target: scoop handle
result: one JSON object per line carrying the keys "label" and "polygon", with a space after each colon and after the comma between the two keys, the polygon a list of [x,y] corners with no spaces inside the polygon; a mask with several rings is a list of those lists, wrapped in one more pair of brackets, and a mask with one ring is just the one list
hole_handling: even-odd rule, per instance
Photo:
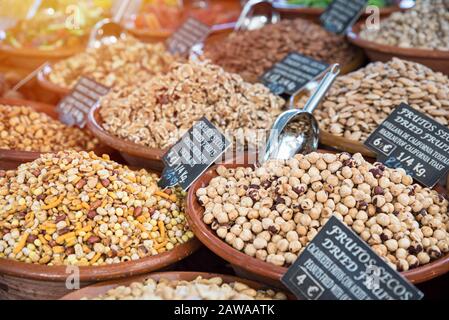
{"label": "scoop handle", "polygon": [[246,18],[251,11],[253,7],[261,3],[266,3],[270,4],[273,9],[273,4],[271,0],[249,0],[244,6],[234,28],[234,31],[241,31],[244,26]]}
{"label": "scoop handle", "polygon": [[314,113],[313,112],[320,103],[330,88],[340,72],[340,68],[339,64],[334,64],[330,69],[325,75],[318,85],[314,92],[308,100],[302,110],[311,114]]}
{"label": "scoop handle", "polygon": [[131,0],[121,0],[119,7],[116,13],[113,17],[112,21],[118,24],[120,23],[128,7]]}

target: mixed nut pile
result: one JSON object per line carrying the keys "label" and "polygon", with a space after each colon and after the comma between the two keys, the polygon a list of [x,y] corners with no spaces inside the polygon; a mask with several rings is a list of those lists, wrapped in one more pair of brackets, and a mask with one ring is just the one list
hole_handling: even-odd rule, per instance
{"label": "mixed nut pile", "polygon": [[389,17],[381,21],[380,30],[370,30],[366,28],[360,34],[363,39],[376,42],[385,45],[396,46],[406,48],[415,48],[437,50],[449,50],[449,0],[417,0],[415,7],[407,11],[394,13]]}
{"label": "mixed nut pile", "polygon": [[93,138],[91,134],[76,127],[69,127],[45,114],[45,113],[35,111],[33,108],[25,106],[18,106],[0,105],[0,114],[2,115],[0,119],[0,149],[43,152],[52,152],[61,151],[65,149],[71,149],[79,151],[84,150],[93,150],[98,143],[97,139]]}
{"label": "mixed nut pile", "polygon": [[53,83],[62,87],[69,88],[73,88],[81,76],[87,77],[109,87],[125,86],[143,82],[151,78],[155,75],[166,72],[170,66],[177,58],[169,53],[162,43],[153,44],[149,44],[141,42],[132,37],[128,36],[125,40],[121,40],[114,44],[92,49],[88,49],[84,52],[56,63],[52,66],[52,70],[49,75],[49,80]]}
{"label": "mixed nut pile", "polygon": [[396,270],[405,271],[428,263],[449,252],[449,229],[448,200],[435,191],[419,186],[401,169],[389,169],[378,163],[370,164],[360,155],[320,153],[315,152],[304,156],[298,155],[286,161],[278,160],[266,162],[261,167],[228,169],[223,166],[218,167],[217,174],[206,187],[198,189],[196,193],[198,200],[205,209],[202,220],[216,232],[217,236],[236,249],[248,255],[275,265],[287,267],[292,264],[333,214],[350,227]]}
{"label": "mixed nut pile", "polygon": [[[403,102],[408,104],[413,108],[428,115],[445,126],[449,126],[449,78],[441,73],[434,72],[427,67],[417,63],[394,58],[387,63],[377,62],[371,63],[366,67],[352,73],[337,78],[320,107],[315,112],[315,116],[322,129],[336,136],[340,136],[348,139],[363,142],[388,116],[393,110]],[[299,104],[304,105],[308,97],[303,97]]]}
{"label": "mixed nut pile", "polygon": [[218,277],[207,279],[198,276],[196,279],[191,281],[181,280],[168,280],[163,278],[157,281],[150,278],[143,282],[135,282],[128,286],[120,286],[110,290],[105,294],[93,299],[96,300],[190,300],[274,300],[286,300],[287,298],[285,294],[271,290],[261,291],[263,290],[256,290],[243,283],[237,282],[229,283],[225,283],[222,278]]}
{"label": "mixed nut pile", "polygon": [[35,161],[20,165],[17,170],[5,171],[0,170],[0,258],[7,258],[23,262],[50,265],[78,265],[82,266],[110,264],[134,260],[168,251],[192,238],[194,234],[188,229],[183,210],[185,193],[177,190],[160,191],[157,186],[157,177],[143,170],[133,171],[110,160],[107,155],[99,157],[92,153],[69,151],[52,154],[45,154]]}
{"label": "mixed nut pile", "polygon": [[173,144],[198,120],[204,116],[225,132],[241,129],[245,133],[239,136],[249,141],[256,135],[258,130],[268,130],[276,117],[282,110],[286,101],[270,93],[267,88],[260,84],[251,84],[246,82],[238,75],[225,72],[221,67],[208,63],[191,62],[187,63],[175,63],[167,74],[154,77],[153,79],[136,87],[110,91],[101,101],[100,114],[103,121],[102,125],[105,130],[118,137],[150,148],[167,148]]}
{"label": "mixed nut pile", "polygon": [[297,52],[321,61],[346,65],[354,58],[355,51],[342,36],[335,35],[310,21],[301,19],[287,20],[255,30],[233,33],[225,40],[205,46],[205,57],[222,67],[227,71],[240,74],[245,80],[253,83],[258,82],[263,73],[291,52]]}

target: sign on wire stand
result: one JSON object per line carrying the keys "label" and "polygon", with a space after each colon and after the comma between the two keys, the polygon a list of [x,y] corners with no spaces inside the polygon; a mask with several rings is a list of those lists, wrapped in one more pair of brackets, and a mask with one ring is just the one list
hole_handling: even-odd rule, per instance
{"label": "sign on wire stand", "polygon": [[95,81],[85,77],[81,77],[71,92],[60,101],[56,108],[59,115],[60,121],[69,126],[77,126],[82,128],[86,125],[88,114],[91,108],[97,104],[100,98],[108,93],[110,89],[100,84]]}
{"label": "sign on wire stand", "polygon": [[320,21],[323,27],[327,30],[334,33],[339,34],[344,34],[348,28],[352,26],[356,22],[363,12],[369,0],[334,0],[320,16]]}
{"label": "sign on wire stand", "polygon": [[356,234],[334,216],[332,216],[281,279],[283,283],[298,299],[315,300],[420,300],[424,294],[406,280],[401,274],[392,268],[381,258]]}
{"label": "sign on wire stand", "polygon": [[449,129],[404,103],[401,103],[388,117],[368,138],[364,144],[378,155],[378,161],[384,163],[387,167],[394,168],[402,168],[415,179],[428,187],[433,187],[441,178],[446,176],[449,170]]}
{"label": "sign on wire stand", "polygon": [[184,134],[178,142],[169,149],[163,157],[163,161],[165,165],[164,170],[159,181],[159,187],[164,188],[172,187],[179,185],[183,190],[187,190],[207,169],[211,165],[216,161],[224,154],[231,144],[221,132],[207,119],[203,117],[190,129]]}
{"label": "sign on wire stand", "polygon": [[285,96],[294,96],[300,91],[310,82],[325,72],[328,68],[329,64],[314,59],[295,52],[292,52],[280,61],[276,63],[268,70],[264,74],[261,78],[261,82],[272,91],[273,94]]}
{"label": "sign on wire stand", "polygon": [[166,43],[168,51],[173,54],[187,55],[190,51],[196,44],[204,42],[211,30],[210,27],[193,18],[189,18],[185,23],[166,40]]}

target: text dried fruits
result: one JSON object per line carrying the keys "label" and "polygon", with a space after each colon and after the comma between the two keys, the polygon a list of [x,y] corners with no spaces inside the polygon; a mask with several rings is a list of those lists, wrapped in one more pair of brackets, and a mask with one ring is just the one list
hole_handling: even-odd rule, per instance
{"label": "text dried fruits", "polygon": [[198,189],[196,193],[198,200],[205,209],[202,220],[216,232],[217,236],[236,249],[250,256],[278,266],[290,266],[331,216],[335,216],[351,228],[394,268],[400,271],[405,271],[428,263],[449,252],[449,226],[448,201],[435,191],[419,186],[401,169],[389,169],[378,163],[370,164],[359,154],[323,154],[314,152],[305,156],[298,155],[286,161],[278,160],[269,161],[258,167],[228,169],[223,166],[218,167],[217,174],[206,187]]}
{"label": "text dried fruits", "polygon": [[[435,72],[427,67],[417,63],[394,58],[387,63],[377,62],[369,64],[368,66],[357,71],[337,78],[321,105],[314,113],[321,129],[334,135],[343,137],[347,139],[363,142],[391,113],[394,109],[402,103],[406,103],[415,109],[431,117],[443,125],[449,126],[449,78],[441,73]],[[304,105],[307,97],[303,97],[299,105]]]}
{"label": "text dried fruits", "polygon": [[202,277],[198,277],[193,281],[179,280],[168,280],[163,278],[157,281],[150,278],[142,282],[135,282],[128,286],[121,286],[111,289],[107,293],[93,299],[106,300],[273,300],[286,300],[286,295],[280,292],[276,292],[272,290],[256,290],[243,283],[239,282],[225,283],[221,277],[216,277],[208,279],[203,279]]}
{"label": "text dried fruits", "polygon": [[285,101],[269,92],[267,88],[260,84],[251,84],[244,82],[240,76],[226,72],[221,68],[215,65],[207,63],[190,62],[183,64],[175,64],[168,74],[158,76],[147,82],[133,88],[126,88],[122,90],[113,90],[101,99],[100,115],[103,121],[102,125],[105,130],[118,137],[150,148],[167,148],[173,144],[197,121],[204,116],[226,133],[230,131],[233,135],[239,128],[244,134],[240,138],[250,140],[254,136],[258,134],[258,130],[269,130],[276,116],[280,113]]}
{"label": "text dried fruits", "polygon": [[308,20],[297,19],[293,20],[285,20],[273,25],[269,25],[257,30],[237,32],[222,41],[208,45],[205,49],[205,57],[222,67],[229,72],[238,73],[247,81],[254,83],[258,82],[263,73],[273,66],[273,64],[281,60],[291,52],[297,52],[320,61],[345,65],[349,63],[355,57],[355,52],[344,37],[333,34]]}
{"label": "text dried fruits", "polygon": [[76,127],[69,127],[45,114],[34,110],[33,108],[25,106],[18,106],[0,105],[0,114],[2,115],[0,119],[0,149],[5,149],[25,151],[50,152],[61,151],[65,149],[71,149],[79,151],[86,150],[93,150],[98,143],[97,139],[93,138],[91,134]]}
{"label": "text dried fruits", "polygon": [[82,75],[108,87],[129,85],[131,84],[140,83],[149,79],[155,75],[166,72],[171,64],[176,58],[168,52],[163,44],[146,44],[128,36],[125,40],[121,40],[114,44],[105,46],[98,48],[88,49],[84,52],[54,64],[49,75],[49,80],[53,83],[62,87],[69,88],[73,88]]}
{"label": "text dried fruits", "polygon": [[71,151],[43,155],[33,162],[22,164],[17,170],[7,171],[0,171],[0,258],[7,258],[23,262],[50,265],[78,265],[82,266],[110,264],[134,260],[168,251],[192,238],[194,234],[188,229],[184,215],[183,193],[173,190],[162,191],[158,189],[156,176],[145,171],[133,171],[110,160],[106,155],[99,157],[92,153]]}

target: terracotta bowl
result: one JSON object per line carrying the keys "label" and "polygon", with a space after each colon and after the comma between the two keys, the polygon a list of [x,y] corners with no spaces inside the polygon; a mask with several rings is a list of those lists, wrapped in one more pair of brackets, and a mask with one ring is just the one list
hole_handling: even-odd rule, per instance
{"label": "terracotta bowl", "polygon": [[[41,154],[40,152],[35,152],[15,150],[0,149],[0,169],[7,170],[16,168],[21,164],[25,162],[29,162],[34,160],[38,158]],[[45,113],[54,119],[58,119],[58,114],[56,111],[54,106],[46,104],[24,100],[0,98],[0,104],[3,104],[15,106],[27,106],[31,107],[36,111]],[[100,144],[93,150],[97,155],[108,154],[112,154],[113,149],[104,145]]]}
{"label": "terracotta bowl", "polygon": [[397,57],[406,60],[414,61],[427,66],[435,71],[439,71],[449,76],[449,51],[431,50],[407,48],[403,48],[379,44],[371,41],[363,40],[360,35],[362,24],[358,24],[351,29],[348,33],[348,38],[351,43],[363,49],[371,61],[380,61],[385,62],[390,60],[394,57]]}
{"label": "terracotta bowl", "polygon": [[[207,171],[190,187],[187,198],[188,207],[187,210],[187,217],[190,225],[198,239],[207,247],[216,254],[231,264],[237,275],[274,286],[274,287],[283,288],[280,278],[286,273],[287,268],[276,266],[271,264],[249,256],[242,252],[235,249],[220,239],[212,229],[202,221],[204,209],[197,200],[196,192],[199,188],[207,186],[210,180],[217,176],[216,170],[218,166],[214,166]],[[421,283],[437,277],[449,271],[449,253],[443,257],[429,264],[403,273],[406,278],[413,283]],[[235,164],[224,164],[228,168],[235,168],[249,165]],[[445,192],[442,188],[439,191]]]}
{"label": "terracotta bowl", "polygon": [[0,55],[5,58],[1,65],[6,65],[17,68],[29,70],[30,72],[46,62],[55,62],[59,60],[67,58],[84,50],[84,46],[66,47],[54,50],[43,50],[28,48],[16,49],[0,41]]}
{"label": "terracotta bowl", "polygon": [[100,141],[102,143],[120,152],[121,156],[132,166],[154,170],[158,171],[162,171],[164,167],[162,160],[165,151],[161,149],[150,148],[116,137],[105,130],[102,126],[103,121],[100,114],[100,106],[95,106],[90,111],[87,125],[90,130]]}
{"label": "terracotta bowl", "polygon": [[[66,266],[48,266],[24,263],[6,259],[0,259],[0,300],[5,299],[58,299],[72,291],[66,287],[67,277],[73,274]],[[200,246],[200,242],[195,238],[183,244],[179,245],[172,250],[155,256],[150,256],[142,259],[126,262],[102,266],[79,267],[80,282],[80,286],[84,287],[97,282],[104,281],[121,279],[136,276],[165,268],[187,257],[197,250]]]}
{"label": "terracotta bowl", "polygon": [[[173,280],[182,280],[191,281],[200,276],[205,279],[208,279],[216,277],[221,277],[225,283],[240,282],[245,284],[257,290],[265,290],[270,289],[262,284],[252,281],[228,275],[224,275],[211,273],[197,272],[161,272],[157,273],[152,273],[148,275],[140,276],[117,281],[104,282],[92,285],[71,293],[63,297],[62,300],[79,300],[83,298],[95,298],[118,286],[129,285],[134,282],[142,282],[150,278],[156,280],[162,279]],[[290,295],[288,299],[294,299]]]}
{"label": "terracotta bowl", "polygon": [[[280,13],[282,18],[290,19],[299,18],[303,18],[314,22],[320,25],[320,15],[324,12],[324,8],[303,7],[287,4],[282,2],[275,2],[274,6]],[[401,11],[401,9],[397,4],[392,6],[386,7],[380,9],[380,15],[382,18],[390,15],[395,12]],[[363,13],[359,20],[365,19],[370,15]]]}
{"label": "terracotta bowl", "polygon": [[43,69],[38,72],[37,77],[38,83],[39,85],[42,89],[56,97],[56,103],[71,92],[70,88],[60,86],[50,81],[49,76],[49,75],[52,71],[52,66],[51,64],[47,64]]}

